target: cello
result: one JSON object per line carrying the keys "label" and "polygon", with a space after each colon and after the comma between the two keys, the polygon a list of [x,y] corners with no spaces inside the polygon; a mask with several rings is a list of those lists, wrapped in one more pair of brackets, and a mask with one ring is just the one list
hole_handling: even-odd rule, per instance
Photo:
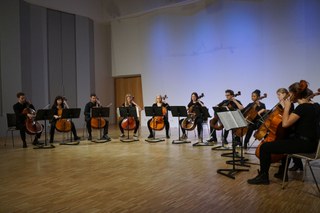
{"label": "cello", "polygon": [[[58,109],[58,113],[57,113],[60,118],[56,121],[56,125],[55,126],[57,131],[62,132],[67,132],[71,131],[72,125],[71,126],[71,121],[67,119],[61,118],[63,110],[62,108],[60,109]],[[69,108],[68,103],[67,105],[66,99],[67,98],[63,97],[63,101],[65,108]]]}
{"label": "cello", "polygon": [[[188,131],[191,131],[195,129],[196,125],[195,121],[196,117],[195,112],[194,114],[194,109],[193,109],[195,105],[192,105],[188,110],[189,113],[187,117],[184,119],[183,120],[181,124],[181,128],[182,128]],[[204,93],[202,93],[198,98],[197,102],[201,100],[200,99],[204,97]]]}
{"label": "cello", "polygon": [[[165,125],[164,122],[164,118],[162,117],[165,116],[167,113],[167,108],[163,106],[162,107],[162,114],[164,116],[155,116],[153,117],[150,123],[150,128],[154,130],[160,131],[164,129]],[[164,101],[168,98],[166,94],[163,98],[162,96],[162,101]]]}
{"label": "cello", "polygon": [[[214,118],[210,120],[210,125],[213,129],[218,130],[222,130],[224,127],[220,121],[216,113],[215,112]],[[221,106],[219,107],[226,107],[230,110],[233,110],[233,108],[231,104],[231,101],[229,101],[227,102]],[[240,96],[241,95],[241,91],[238,91],[237,94],[234,95],[234,97]]]}
{"label": "cello", "polygon": [[[99,129],[104,128],[106,124],[106,120],[101,117],[92,117],[91,120],[91,127],[95,129]],[[97,106],[95,107],[102,107],[101,103],[97,97]],[[110,104],[105,107],[109,107],[113,104],[111,102]]]}
{"label": "cello", "polygon": [[[243,115],[247,122],[252,123],[258,114],[258,110],[257,112],[256,107],[258,106],[256,102],[254,104],[243,112]],[[247,132],[248,131],[248,127],[242,127],[244,128],[239,128],[235,131],[235,135],[239,137],[243,137]],[[264,93],[264,95],[258,98],[257,101],[260,100],[261,100],[267,97],[267,93]]]}
{"label": "cello", "polygon": [[[136,128],[136,122],[134,117],[129,117],[131,116],[124,118],[121,123],[121,127],[126,130],[128,131],[133,130]],[[133,95],[131,101],[133,102],[134,97]],[[136,107],[136,112],[138,112],[138,107]],[[135,105],[137,106],[136,103]]]}
{"label": "cello", "polygon": [[[31,103],[28,100],[27,102],[27,108],[24,109],[22,113],[23,114],[27,116],[27,118],[25,122],[26,132],[31,135],[33,135],[41,133],[43,130],[43,126],[38,122],[34,119],[36,115],[36,111],[34,109],[30,108]],[[29,114],[33,115],[29,117],[28,114]]]}

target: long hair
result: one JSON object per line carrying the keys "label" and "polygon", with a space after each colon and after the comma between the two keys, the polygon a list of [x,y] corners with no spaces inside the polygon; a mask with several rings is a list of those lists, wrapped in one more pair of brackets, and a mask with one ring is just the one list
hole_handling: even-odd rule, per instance
{"label": "long hair", "polygon": [[64,100],[63,102],[64,98],[61,96],[56,96],[55,100],[54,101],[53,106],[57,107],[58,105],[57,100],[61,99],[62,100],[61,107],[62,108],[64,108]]}
{"label": "long hair", "polygon": [[199,98],[198,94],[195,92],[194,91],[191,95],[190,102],[192,102],[192,95],[195,95],[196,96],[196,100],[200,99]]}
{"label": "long hair", "polygon": [[132,95],[128,93],[128,94],[125,95],[125,100],[124,104],[125,102],[125,107],[127,107],[131,104],[127,101],[127,97],[130,97],[132,101],[133,97]]}

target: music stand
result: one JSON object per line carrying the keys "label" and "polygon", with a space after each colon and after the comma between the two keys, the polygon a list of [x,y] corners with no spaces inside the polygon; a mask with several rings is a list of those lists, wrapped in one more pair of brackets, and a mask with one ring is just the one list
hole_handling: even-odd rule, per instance
{"label": "music stand", "polygon": [[[197,117],[200,117],[204,120],[202,121],[207,120],[208,120],[209,117],[211,117],[209,113],[208,108],[203,106],[204,107],[196,107],[194,108],[194,112],[195,112]],[[200,142],[194,143],[193,146],[213,146],[213,144],[209,144],[208,142],[203,143],[203,127],[200,135]]]}
{"label": "music stand", "polygon": [[101,119],[103,119],[105,117],[109,117],[110,115],[110,108],[108,107],[95,107],[91,108],[91,117],[93,118],[97,118],[98,120],[98,128],[100,132],[100,139],[92,140],[92,142],[99,143],[104,143],[108,141],[110,141],[110,138],[109,140],[105,139],[101,139],[102,137],[102,133],[103,129],[101,127]]}
{"label": "music stand", "polygon": [[55,146],[51,144],[48,147],[47,142],[47,132],[46,130],[47,126],[46,121],[48,120],[52,120],[53,118],[53,114],[54,114],[52,109],[39,109],[38,111],[37,109],[35,120],[39,121],[40,120],[44,120],[45,136],[45,140],[44,145],[40,145],[36,147],[33,148],[36,149],[48,149],[55,148]]}
{"label": "music stand", "polygon": [[[150,106],[152,107],[144,107],[146,116],[152,116],[153,124],[153,126],[156,126],[157,122],[155,118],[155,116],[161,116],[162,118],[163,114],[162,111],[162,107],[154,107]],[[156,132],[154,128],[153,131],[153,138],[149,138],[144,141],[151,142],[158,142],[165,141],[164,139],[156,138],[155,137],[155,132]]]}
{"label": "music stand", "polygon": [[[65,108],[67,109],[63,109],[61,117],[63,119],[70,119],[71,124],[72,123],[72,119],[75,118],[79,118],[81,109],[79,108]],[[59,144],[61,145],[77,145],[81,142],[77,141],[73,141],[72,131],[70,131],[70,142],[64,142],[64,141]]]}
{"label": "music stand", "polygon": [[[235,110],[237,111],[232,111],[218,112],[217,114],[224,127],[226,130],[230,130],[248,126],[247,125],[247,122],[240,110]],[[250,171],[247,169],[236,169],[235,166],[235,142],[233,139],[232,143],[233,153],[233,165],[232,169],[219,169],[218,168],[217,173],[224,175],[230,178],[235,179],[234,175],[238,172],[243,171]]]}
{"label": "music stand", "polygon": [[[220,151],[232,150],[232,148],[226,147],[223,140],[224,140],[224,129],[222,129],[221,132],[221,136],[222,140],[221,145],[219,145],[212,147],[212,150],[222,150]],[[217,106],[219,107],[212,107],[212,108],[214,112],[215,113],[217,114],[219,112],[224,112],[229,111],[229,109],[225,107],[221,107]],[[226,154],[222,154],[223,157]]]}
{"label": "music stand", "polygon": [[172,144],[176,144],[191,143],[191,141],[185,140],[181,140],[180,135],[180,127],[179,120],[180,122],[180,117],[186,117],[188,116],[187,111],[185,106],[171,106],[172,117],[177,117],[178,119],[178,125],[179,123],[178,130],[178,138],[177,140],[173,140],[172,143]]}
{"label": "music stand", "polygon": [[[120,116],[124,118],[124,119],[130,117],[134,117],[134,119],[137,119],[137,112],[135,107],[119,107]],[[129,138],[129,133],[130,131],[129,126],[128,124],[126,129],[127,131],[127,138],[125,139],[120,139],[120,141],[125,142],[129,142],[138,141],[140,140],[136,140],[132,138]]]}

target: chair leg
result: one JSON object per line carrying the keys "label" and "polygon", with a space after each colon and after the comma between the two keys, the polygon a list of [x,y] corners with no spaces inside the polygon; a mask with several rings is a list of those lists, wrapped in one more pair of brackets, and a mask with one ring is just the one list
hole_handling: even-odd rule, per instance
{"label": "chair leg", "polygon": [[13,131],[11,131],[12,143],[14,148],[14,140]]}
{"label": "chair leg", "polygon": [[316,186],[318,190],[319,198],[320,196],[320,189],[316,179],[314,173],[310,164],[310,161],[307,160],[307,163],[312,175],[314,180],[316,184]]}
{"label": "chair leg", "polygon": [[307,173],[306,169],[308,164],[309,166],[309,162],[310,161],[306,160],[304,166],[303,175],[303,180],[302,178],[303,183],[306,177],[306,171]]}
{"label": "chair leg", "polygon": [[[288,163],[289,155],[287,155],[286,160],[284,174],[287,174],[288,167]],[[285,179],[286,175],[283,175],[282,185],[282,189],[286,188],[285,187]]]}

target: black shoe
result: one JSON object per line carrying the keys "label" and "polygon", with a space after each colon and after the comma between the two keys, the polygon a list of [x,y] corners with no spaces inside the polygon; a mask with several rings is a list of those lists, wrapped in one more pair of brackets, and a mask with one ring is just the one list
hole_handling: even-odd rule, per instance
{"label": "black shoe", "polygon": [[110,141],[112,139],[106,134],[103,136],[102,136],[100,140],[105,140]]}
{"label": "black shoe", "polygon": [[217,139],[216,139],[212,137],[206,141],[209,142],[217,143]]}
{"label": "black shoe", "polygon": [[170,139],[170,137],[167,133],[166,138],[169,139]]}
{"label": "black shoe", "polygon": [[153,138],[153,134],[151,134],[147,137],[149,138]]}
{"label": "black shoe", "polygon": [[24,140],[23,144],[23,148],[27,148],[27,144]]}
{"label": "black shoe", "polygon": [[88,136],[88,140],[91,141],[92,140],[92,136],[90,136],[92,135]]}
{"label": "black shoe", "polygon": [[75,138],[74,136],[74,141],[80,141],[80,137],[76,136]]}
{"label": "black shoe", "polygon": [[[274,177],[278,179],[283,180],[283,177],[284,173],[276,173],[275,172]],[[288,175],[286,174],[285,178],[285,182],[288,182]]]}
{"label": "black shoe", "polygon": [[35,146],[39,144],[38,138],[36,138],[34,139],[32,144],[35,145]]}
{"label": "black shoe", "polygon": [[255,178],[247,180],[247,181],[249,184],[260,185],[267,185],[271,182],[269,182],[268,174],[264,173],[259,173]]}
{"label": "black shoe", "polygon": [[295,165],[293,167],[289,168],[289,171],[299,171],[297,170],[303,171],[303,166],[299,166]]}

